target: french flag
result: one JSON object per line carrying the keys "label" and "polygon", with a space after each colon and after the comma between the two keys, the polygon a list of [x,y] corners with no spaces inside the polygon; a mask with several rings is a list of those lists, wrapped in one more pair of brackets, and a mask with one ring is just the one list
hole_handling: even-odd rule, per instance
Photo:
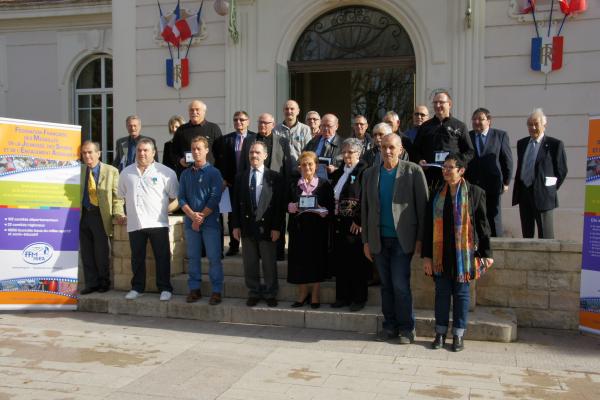
{"label": "french flag", "polygon": [[587,4],[586,0],[559,0],[560,8],[564,15],[568,15],[583,12],[587,10]]}
{"label": "french flag", "polygon": [[175,25],[179,33],[179,37],[180,43],[198,34],[199,30],[200,9],[196,14],[180,19],[176,21]]}
{"label": "french flag", "polygon": [[517,0],[517,4],[518,10],[520,14],[527,14],[535,11],[535,0]]}
{"label": "french flag", "polygon": [[562,67],[563,53],[563,36],[556,36],[552,37],[542,37],[532,38],[531,65],[532,70],[544,72],[546,74],[552,71],[560,69]]}
{"label": "french flag", "polygon": [[180,12],[179,1],[177,5],[169,20],[163,15],[163,14],[159,3],[160,19],[160,25],[161,35],[166,42],[172,44],[176,47],[179,47],[180,41],[180,33],[176,25],[176,21],[180,19]]}

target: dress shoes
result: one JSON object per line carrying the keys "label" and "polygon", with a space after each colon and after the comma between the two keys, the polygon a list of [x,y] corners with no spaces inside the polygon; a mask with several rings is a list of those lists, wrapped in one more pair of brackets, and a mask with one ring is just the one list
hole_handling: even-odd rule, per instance
{"label": "dress shoes", "polygon": [[320,308],[320,302],[312,302],[311,301],[310,306],[312,309],[316,309]]}
{"label": "dress shoes", "polygon": [[196,290],[191,290],[189,294],[188,294],[186,298],[186,302],[189,303],[197,302],[202,297],[200,289],[194,289]]}
{"label": "dress shoes", "polygon": [[97,291],[100,293],[104,293],[110,290],[109,287],[110,286],[100,286]]}
{"label": "dress shoes", "polygon": [[345,301],[337,300],[332,304],[331,303],[331,308],[342,308],[349,305],[349,303]]}
{"label": "dress shoes", "polygon": [[222,302],[222,298],[221,293],[213,292],[208,302],[209,305],[217,305],[221,303]]}
{"label": "dress shoes", "polygon": [[291,307],[294,308],[298,308],[304,306],[304,304],[308,303],[310,296],[310,294],[309,294],[301,301],[297,301],[291,304]]}
{"label": "dress shoes", "polygon": [[97,287],[86,287],[80,291],[80,295],[85,295],[90,294],[94,292],[99,291],[99,288]]}
{"label": "dress shoes", "polygon": [[257,297],[249,297],[246,302],[246,305],[249,307],[253,307],[257,305],[260,299]]}
{"label": "dress shoes", "polygon": [[363,302],[359,303],[352,303],[349,308],[350,311],[352,312],[356,312],[361,310],[365,307],[365,303]]}
{"label": "dress shoes", "polygon": [[267,306],[270,307],[277,307],[278,303],[277,299],[275,298],[267,298],[266,301]]}
{"label": "dress shoes", "polygon": [[464,348],[464,343],[463,338],[464,337],[455,335],[453,336],[452,351],[455,352],[459,352],[463,350]]}
{"label": "dress shoes", "polygon": [[432,349],[440,349],[444,347],[446,338],[446,335],[436,333],[436,335],[431,345]]}

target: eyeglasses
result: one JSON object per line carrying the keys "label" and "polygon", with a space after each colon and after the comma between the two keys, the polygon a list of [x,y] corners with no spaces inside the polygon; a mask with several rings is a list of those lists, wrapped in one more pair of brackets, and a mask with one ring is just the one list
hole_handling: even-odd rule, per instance
{"label": "eyeglasses", "polygon": [[320,118],[306,118],[306,121],[316,121],[320,120]]}
{"label": "eyeglasses", "polygon": [[428,114],[421,113],[417,112],[416,112],[413,114],[415,117],[419,117],[424,118],[428,116]]}
{"label": "eyeglasses", "polygon": [[335,125],[320,125],[320,128],[323,129],[334,129],[335,127]]}
{"label": "eyeglasses", "polygon": [[248,121],[247,117],[246,119],[242,118],[233,118],[233,121],[236,122],[243,122]]}
{"label": "eyeglasses", "polygon": [[354,125],[361,126],[365,126],[368,124],[366,123],[361,123],[358,122],[354,123]]}
{"label": "eyeglasses", "polygon": [[272,121],[260,121],[259,119],[258,124],[261,125],[266,125],[271,124],[274,122]]}
{"label": "eyeglasses", "polygon": [[444,165],[440,168],[442,168],[442,170],[449,171],[460,167],[454,166],[448,166]]}

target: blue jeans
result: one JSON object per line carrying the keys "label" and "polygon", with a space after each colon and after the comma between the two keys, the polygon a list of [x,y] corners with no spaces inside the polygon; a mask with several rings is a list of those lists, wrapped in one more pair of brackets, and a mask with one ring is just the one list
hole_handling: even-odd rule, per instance
{"label": "blue jeans", "polygon": [[185,234],[187,245],[187,254],[189,259],[188,274],[188,286],[190,291],[200,289],[202,277],[201,260],[202,248],[203,242],[206,248],[206,255],[209,261],[209,276],[211,283],[212,292],[218,293],[222,293],[223,289],[223,268],[221,258],[221,228],[218,225],[214,226],[202,226],[200,231],[195,231],[189,226],[185,226]]}
{"label": "blue jeans", "polygon": [[443,276],[435,276],[435,307],[436,333],[445,335],[448,329],[449,321],[450,303],[452,299],[453,308],[453,321],[452,334],[458,336],[463,336],[467,326],[470,295],[469,286],[469,282],[458,282]]}
{"label": "blue jeans", "polygon": [[383,325],[383,329],[394,335],[400,334],[409,334],[414,330],[415,324],[410,284],[411,270],[410,265],[413,253],[404,253],[400,244],[397,238],[393,238],[381,237],[381,252],[375,255],[375,260],[379,273],[381,281],[381,293],[382,311],[384,318]]}

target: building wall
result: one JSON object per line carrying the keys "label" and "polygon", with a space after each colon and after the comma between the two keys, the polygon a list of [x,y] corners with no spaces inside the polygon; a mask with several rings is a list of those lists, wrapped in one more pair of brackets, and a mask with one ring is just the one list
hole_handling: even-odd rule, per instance
{"label": "building wall", "polygon": [[[530,69],[531,38],[535,36],[535,28],[530,16],[523,18],[516,18],[507,12],[508,1],[493,0],[486,3],[485,34],[485,67],[484,72],[485,100],[482,105],[490,109],[494,117],[492,125],[508,131],[516,163],[516,143],[518,139],[527,136],[526,117],[536,107],[542,107],[548,117],[547,134],[561,139],[565,144],[568,162],[569,174],[559,192],[560,207],[555,211],[555,237],[581,240],[585,168],[587,145],[588,114],[600,114],[600,45],[600,0],[588,0],[588,11],[566,21],[562,33],[564,37],[563,68],[548,74],[546,83],[544,74]],[[517,207],[510,206],[512,194],[512,189],[503,198],[505,226],[511,236],[521,236]],[[537,16],[544,21],[540,29],[547,33],[548,14],[541,14]],[[556,32],[559,19],[552,25],[552,32]]]}

